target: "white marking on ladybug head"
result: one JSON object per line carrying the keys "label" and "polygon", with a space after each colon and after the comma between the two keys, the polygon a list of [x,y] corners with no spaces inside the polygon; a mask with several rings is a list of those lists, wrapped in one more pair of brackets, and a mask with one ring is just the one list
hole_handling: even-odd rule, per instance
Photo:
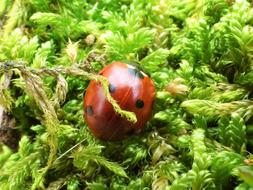
{"label": "white marking on ladybug head", "polygon": [[128,64],[128,68],[132,69],[136,69],[136,67],[132,65]]}
{"label": "white marking on ladybug head", "polygon": [[149,75],[146,74],[142,71],[140,71],[143,76],[147,77]]}

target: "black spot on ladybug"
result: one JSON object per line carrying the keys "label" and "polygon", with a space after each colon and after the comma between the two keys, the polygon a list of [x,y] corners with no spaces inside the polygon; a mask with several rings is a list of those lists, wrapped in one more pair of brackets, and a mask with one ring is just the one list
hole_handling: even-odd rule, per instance
{"label": "black spot on ladybug", "polygon": [[142,100],[138,99],[135,104],[136,107],[139,108],[143,108],[144,106],[144,102]]}
{"label": "black spot on ladybug", "polygon": [[109,86],[109,92],[112,93],[116,91],[116,86],[115,86],[110,83]]}
{"label": "black spot on ladybug", "polygon": [[86,106],[86,107],[85,111],[87,115],[92,116],[93,114],[93,110],[92,106]]}
{"label": "black spot on ladybug", "polygon": [[132,75],[134,75],[136,77],[143,79],[144,77],[144,75],[138,70],[134,68],[128,68],[128,72]]}

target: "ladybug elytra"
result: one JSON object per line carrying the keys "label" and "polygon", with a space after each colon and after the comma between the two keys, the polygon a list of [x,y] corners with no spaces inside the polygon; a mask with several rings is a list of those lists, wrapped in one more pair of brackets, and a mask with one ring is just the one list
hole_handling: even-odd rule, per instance
{"label": "ladybug elytra", "polygon": [[107,100],[101,85],[95,81],[91,81],[88,86],[84,98],[84,117],[92,133],[98,138],[105,140],[121,140],[132,134],[140,132],[145,124],[149,119],[151,117],[153,104],[155,95],[155,88],[151,79],[144,73],[135,67],[121,62],[114,62],[106,66],[99,74],[107,78],[109,82],[109,91],[111,95],[117,102],[123,110],[134,112],[137,117],[137,123],[132,123],[115,113],[115,112],[112,106]]}

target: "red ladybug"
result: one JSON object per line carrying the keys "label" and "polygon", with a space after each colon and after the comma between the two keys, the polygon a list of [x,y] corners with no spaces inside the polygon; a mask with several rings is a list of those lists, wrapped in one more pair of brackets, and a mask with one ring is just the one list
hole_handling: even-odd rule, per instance
{"label": "red ladybug", "polygon": [[121,140],[134,133],[140,132],[144,125],[149,119],[151,116],[155,93],[155,88],[151,79],[144,73],[133,66],[120,62],[113,62],[112,64],[108,65],[99,73],[107,78],[109,82],[109,90],[112,96],[118,103],[123,110],[134,112],[137,117],[137,123],[132,123],[116,114],[111,104],[107,100],[100,84],[93,81],[91,81],[86,90],[84,101],[84,116],[87,123],[93,134],[97,137],[104,140]]}

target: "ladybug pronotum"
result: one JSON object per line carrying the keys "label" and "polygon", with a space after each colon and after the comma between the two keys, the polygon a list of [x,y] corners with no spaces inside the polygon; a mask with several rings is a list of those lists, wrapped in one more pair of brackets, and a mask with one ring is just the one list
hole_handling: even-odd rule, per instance
{"label": "ladybug pronotum", "polygon": [[141,131],[146,122],[150,119],[155,96],[155,88],[151,79],[144,73],[135,67],[121,62],[114,62],[106,66],[99,74],[107,78],[109,82],[109,91],[111,95],[117,102],[123,110],[134,112],[137,117],[137,123],[132,123],[120,116],[116,114],[111,104],[107,100],[103,90],[100,84],[94,81],[90,82],[86,90],[84,97],[84,117],[92,133],[98,138],[104,140],[120,140],[124,139],[130,135]]}

